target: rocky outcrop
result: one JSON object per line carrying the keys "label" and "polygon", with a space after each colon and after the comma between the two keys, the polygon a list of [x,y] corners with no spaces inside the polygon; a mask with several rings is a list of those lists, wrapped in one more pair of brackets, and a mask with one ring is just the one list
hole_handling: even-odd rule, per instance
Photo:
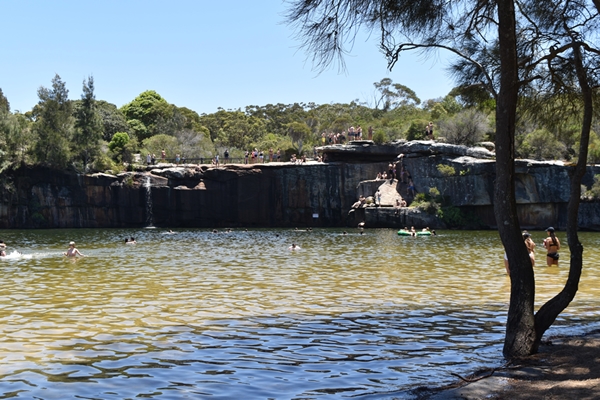
{"label": "rocky outcrop", "polygon": [[[254,165],[228,165],[220,168],[192,165],[181,166],[167,165],[145,168],[117,175],[103,174],[84,175],[41,168],[22,168],[0,176],[0,228],[125,227],[145,226],[151,213],[154,225],[174,227],[202,227],[255,226],[260,227],[307,226],[344,226],[355,223],[358,217],[368,225],[398,227],[407,225],[440,227],[440,222],[409,208],[398,211],[393,205],[397,196],[407,197],[405,183],[373,180],[379,172],[385,171],[390,161],[400,160],[411,176],[417,192],[426,192],[435,187],[454,205],[475,215],[483,225],[493,228],[496,224],[493,209],[493,183],[495,175],[493,152],[485,148],[471,148],[431,142],[417,141],[378,146],[371,142],[321,147],[327,162],[311,162],[301,165],[278,163]],[[569,167],[562,164],[522,160],[517,163],[516,175],[518,211],[523,228],[565,227],[566,206],[569,194]],[[581,205],[580,224],[583,228],[600,230],[600,202],[586,202]],[[360,194],[373,196],[380,187],[382,191],[382,207],[374,207],[347,214]],[[598,168],[590,167],[583,183],[591,187],[594,173],[600,173]]]}

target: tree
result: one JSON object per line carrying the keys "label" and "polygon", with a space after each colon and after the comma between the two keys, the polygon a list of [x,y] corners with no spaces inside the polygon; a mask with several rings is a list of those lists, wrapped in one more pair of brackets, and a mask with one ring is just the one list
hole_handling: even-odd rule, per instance
{"label": "tree", "polygon": [[0,88],[0,171],[20,163],[25,163],[27,161],[27,153],[34,142],[32,137],[31,120],[24,115],[18,112],[13,115],[10,111],[10,104]]}
{"label": "tree", "polygon": [[34,131],[37,138],[33,147],[33,153],[36,160],[51,167],[62,168],[66,167],[71,158],[70,147],[70,142],[73,133],[74,119],[72,115],[72,104],[68,97],[68,91],[65,84],[57,73],[52,80],[52,89],[40,87],[38,91],[38,96],[40,100],[34,108],[33,112],[35,120]]}
{"label": "tree", "polygon": [[419,105],[421,102],[414,91],[406,86],[392,82],[391,78],[384,78],[379,82],[375,82],[374,85],[379,95],[375,99],[375,108],[378,109],[380,108],[386,112],[400,106],[413,105]]}
{"label": "tree", "polygon": [[303,143],[306,138],[310,136],[311,132],[310,128],[304,123],[300,122],[293,122],[288,125],[288,129],[289,135],[294,143],[297,145],[298,153],[299,155],[302,154]]}
{"label": "tree", "polygon": [[[582,248],[577,239],[577,215],[581,177],[585,170],[592,106],[589,74],[598,63],[588,56],[598,52],[582,41],[586,38],[593,41],[600,3],[595,2],[596,12],[590,12],[590,2],[525,1],[519,4],[519,19],[513,1],[482,2],[466,0],[447,4],[434,1],[418,2],[386,2],[362,0],[318,0],[308,1],[297,0],[292,5],[287,17],[289,22],[298,26],[305,47],[312,53],[318,67],[324,68],[337,59],[343,64],[344,44],[353,41],[362,26],[379,33],[380,45],[391,69],[404,51],[417,50],[445,49],[459,57],[453,72],[460,74],[462,84],[479,86],[491,93],[496,105],[496,177],[494,193],[494,205],[499,233],[511,266],[511,296],[503,354],[507,357],[522,356],[536,352],[543,334],[574,297],[581,272]],[[521,235],[515,201],[515,127],[519,91],[537,79],[559,79],[574,75],[584,101],[579,160],[573,175],[567,218],[568,241],[572,252],[569,279],[563,291],[544,305],[534,314],[535,281],[531,264]],[[569,85],[561,84],[552,87],[551,92],[555,94]],[[583,58],[581,49],[587,50],[588,59]],[[556,68],[546,66],[556,62]]]}
{"label": "tree", "polygon": [[101,118],[98,112],[94,92],[94,84],[93,77],[90,76],[87,80],[83,82],[83,92],[81,101],[76,108],[75,117],[75,128],[73,138],[73,154],[77,156],[81,161],[85,170],[87,170],[88,166],[100,152],[100,140],[102,139],[103,127]]}
{"label": "tree", "polygon": [[131,102],[121,107],[121,110],[125,116],[128,122],[134,120],[136,124],[130,124],[139,140],[145,139],[155,134],[162,133],[158,131],[157,124],[171,119],[173,115],[173,106],[160,96],[156,91],[149,90],[140,94]]}
{"label": "tree", "polygon": [[127,133],[123,132],[116,132],[111,141],[108,145],[109,150],[112,152],[112,156],[115,161],[120,162],[131,162],[133,159],[133,155],[137,148],[137,144],[135,138],[131,138]]}
{"label": "tree", "polygon": [[109,143],[113,136],[117,132],[122,132],[131,133],[126,119],[123,113],[115,105],[102,100],[96,101],[96,109],[102,121],[103,127],[103,139]]}
{"label": "tree", "polygon": [[0,87],[0,112],[10,112],[10,104],[8,100],[3,93],[2,89]]}

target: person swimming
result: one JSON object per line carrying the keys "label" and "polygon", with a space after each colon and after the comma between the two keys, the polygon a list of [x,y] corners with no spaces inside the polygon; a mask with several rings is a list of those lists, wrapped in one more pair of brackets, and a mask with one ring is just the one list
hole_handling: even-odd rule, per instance
{"label": "person swimming", "polygon": [[0,240],[0,257],[5,257],[6,255],[6,245],[3,240]]}
{"label": "person swimming", "polygon": [[294,243],[292,243],[292,244],[288,249],[292,251],[297,250],[301,249],[300,248],[299,246]]}
{"label": "person swimming", "polygon": [[75,242],[73,241],[72,240],[69,244],[69,247],[67,251],[62,254],[67,257],[76,257],[78,256],[85,257],[75,246]]}
{"label": "person swimming", "polygon": [[137,244],[137,243],[134,237],[129,238],[131,239],[127,239],[126,237],[125,242],[127,244]]}

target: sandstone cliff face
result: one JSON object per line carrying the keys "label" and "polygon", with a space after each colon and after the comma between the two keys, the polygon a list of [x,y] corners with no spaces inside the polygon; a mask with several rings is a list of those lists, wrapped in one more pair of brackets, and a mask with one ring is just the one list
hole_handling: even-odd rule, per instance
{"label": "sandstone cliff face", "polygon": [[[355,200],[359,181],[374,177],[382,167],[378,164],[315,163],[310,165],[276,165],[230,166],[218,169],[191,167],[170,168],[120,174],[116,176],[103,174],[79,175],[39,168],[19,170],[9,176],[4,176],[4,184],[1,190],[0,228],[116,227],[141,226],[148,225],[148,216],[151,211],[153,225],[176,227],[281,226],[344,226],[349,207]],[[148,209],[150,195],[152,208]],[[146,187],[149,180],[151,189]]]}
{"label": "sandstone cliff face", "polygon": [[[455,205],[476,214],[484,224],[492,228],[496,225],[493,210],[493,184],[495,173],[493,153],[483,148],[469,148],[424,142],[400,142],[392,145],[375,146],[370,142],[360,142],[355,146],[329,146],[321,149],[330,162],[299,165],[280,163],[257,165],[231,165],[217,169],[204,166],[175,167],[167,165],[162,167],[120,174],[116,176],[103,174],[82,175],[39,168],[23,168],[0,177],[0,228],[123,227],[141,227],[150,224],[168,227],[225,227],[344,226],[355,223],[358,217],[372,227],[381,226],[396,227],[421,223],[437,229],[436,222],[407,209],[397,214],[391,207],[386,210],[368,210],[357,216],[347,214],[359,194],[373,195],[381,183],[372,181],[378,172],[387,170],[388,163],[403,153],[402,162],[410,174],[418,192],[426,192],[435,187]],[[569,195],[569,168],[559,163],[544,163],[532,161],[518,161],[516,173],[517,198],[519,217],[523,228],[544,228],[551,225],[562,229],[566,223],[566,207]],[[600,202],[580,204],[580,226],[585,229],[600,230]],[[590,167],[583,183],[589,186],[600,169]],[[395,189],[404,197],[406,188],[398,183]],[[384,198],[395,199],[395,195],[386,193]],[[454,169],[440,169],[440,164]]]}

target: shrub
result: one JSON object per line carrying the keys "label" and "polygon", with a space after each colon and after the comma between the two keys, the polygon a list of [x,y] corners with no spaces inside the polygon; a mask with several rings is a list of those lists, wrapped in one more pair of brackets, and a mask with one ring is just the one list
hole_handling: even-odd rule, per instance
{"label": "shrub", "polygon": [[485,134],[489,128],[489,124],[487,115],[474,109],[467,109],[444,121],[441,125],[440,130],[442,130],[445,138],[448,143],[459,145],[464,145],[471,146],[483,139]]}
{"label": "shrub", "polygon": [[424,139],[425,135],[425,127],[428,122],[423,120],[414,120],[411,124],[407,132],[406,137],[408,141],[416,140],[420,140]]}
{"label": "shrub", "polygon": [[374,133],[373,138],[374,143],[379,144],[383,144],[386,140],[386,136],[384,132],[380,130],[378,130]]}
{"label": "shrub", "polygon": [[454,176],[456,172],[454,167],[453,167],[449,165],[442,164],[438,164],[437,167],[438,171],[444,176],[448,177],[449,176]]}
{"label": "shrub", "polygon": [[582,199],[591,200],[596,199],[600,199],[600,175],[596,174],[595,176],[594,174],[594,182],[590,189],[589,189],[584,185],[581,186]]}

